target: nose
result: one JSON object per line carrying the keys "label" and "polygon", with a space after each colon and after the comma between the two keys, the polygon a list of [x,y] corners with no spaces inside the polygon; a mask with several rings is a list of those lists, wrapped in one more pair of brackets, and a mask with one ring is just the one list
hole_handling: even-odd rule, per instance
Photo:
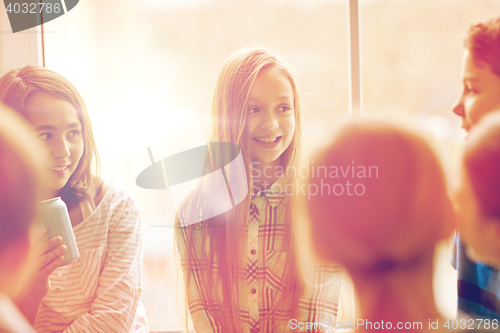
{"label": "nose", "polygon": [[264,112],[262,120],[260,124],[260,127],[264,130],[273,130],[278,128],[278,121],[277,121],[275,113],[272,111],[267,111],[269,112]]}
{"label": "nose", "polygon": [[57,159],[62,159],[66,158],[70,156],[70,152],[69,141],[68,143],[66,139],[61,139],[57,140],[54,140],[51,148],[52,156]]}
{"label": "nose", "polygon": [[452,108],[453,112],[457,115],[463,118],[465,117],[465,112],[461,96],[455,103]]}

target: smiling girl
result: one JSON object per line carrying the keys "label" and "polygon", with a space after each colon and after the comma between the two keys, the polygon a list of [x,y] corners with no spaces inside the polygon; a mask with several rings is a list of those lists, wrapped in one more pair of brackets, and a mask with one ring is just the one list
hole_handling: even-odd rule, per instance
{"label": "smiling girl", "polygon": [[30,122],[38,136],[46,145],[50,153],[46,158],[44,167],[51,171],[47,183],[52,197],[60,196],[66,203],[81,257],[74,263],[60,267],[66,248],[58,245],[62,240],[59,236],[43,241],[46,230],[38,231],[38,243],[34,250],[35,264],[16,298],[16,303],[38,332],[89,332],[93,331],[132,332],[147,330],[145,319],[136,315],[141,291],[142,257],[140,207],[130,192],[114,184],[105,183],[97,176],[92,174],[92,163],[98,170],[98,157],[89,117],[82,99],[74,86],[67,80],[56,73],[41,67],[27,66],[21,69],[10,71],[0,79],[0,100],[18,112]]}
{"label": "smiling girl", "polygon": [[335,320],[338,306],[340,271],[332,266],[316,266],[316,283],[309,293],[305,293],[298,278],[292,224],[292,196],[283,191],[287,184],[293,184],[291,177],[279,176],[279,171],[287,167],[297,167],[301,133],[300,110],[296,84],[285,62],[273,53],[262,49],[243,49],[230,56],[223,65],[217,80],[212,107],[212,121],[211,142],[235,142],[241,149],[246,167],[246,176],[238,181],[244,182],[251,191],[239,205],[221,215],[192,224],[206,207],[198,188],[186,200],[176,222],[176,238],[181,257],[186,286],[186,299],[196,332],[286,332],[290,330],[290,319],[297,319],[304,322],[319,322],[321,318]]}

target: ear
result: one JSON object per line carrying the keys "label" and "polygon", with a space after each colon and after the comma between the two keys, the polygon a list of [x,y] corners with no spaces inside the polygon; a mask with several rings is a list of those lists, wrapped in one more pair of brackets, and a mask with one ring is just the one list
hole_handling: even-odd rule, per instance
{"label": "ear", "polygon": [[0,253],[0,290],[2,290],[8,294],[10,290],[16,287],[14,284],[18,279],[22,273],[30,251],[30,241],[28,235],[23,235],[7,243]]}

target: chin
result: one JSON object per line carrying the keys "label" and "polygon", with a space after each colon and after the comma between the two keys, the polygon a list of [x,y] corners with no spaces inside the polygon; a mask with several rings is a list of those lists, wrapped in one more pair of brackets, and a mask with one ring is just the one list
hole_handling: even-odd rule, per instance
{"label": "chin", "polygon": [[275,156],[277,157],[263,158],[256,160],[263,164],[270,164],[275,163],[278,159],[279,161],[279,156]]}

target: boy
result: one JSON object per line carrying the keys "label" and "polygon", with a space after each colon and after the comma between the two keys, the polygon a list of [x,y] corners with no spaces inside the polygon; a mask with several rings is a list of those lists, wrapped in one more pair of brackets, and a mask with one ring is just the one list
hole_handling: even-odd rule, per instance
{"label": "boy", "polygon": [[[467,131],[474,127],[484,116],[496,110],[500,110],[500,17],[474,25],[469,29],[465,41],[466,49],[462,69],[463,92],[452,111],[463,118],[462,127]],[[470,260],[458,234],[451,264],[457,269],[458,277],[458,310],[472,317],[500,319],[500,276],[497,270],[483,263]]]}

